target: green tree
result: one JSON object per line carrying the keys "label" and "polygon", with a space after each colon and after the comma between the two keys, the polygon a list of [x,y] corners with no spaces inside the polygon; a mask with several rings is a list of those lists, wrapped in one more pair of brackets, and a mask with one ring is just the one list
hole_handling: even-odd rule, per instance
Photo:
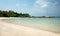
{"label": "green tree", "polygon": [[0,17],[29,17],[31,16],[27,13],[23,14],[24,13],[18,13],[11,10],[7,11],[1,11],[0,9]]}

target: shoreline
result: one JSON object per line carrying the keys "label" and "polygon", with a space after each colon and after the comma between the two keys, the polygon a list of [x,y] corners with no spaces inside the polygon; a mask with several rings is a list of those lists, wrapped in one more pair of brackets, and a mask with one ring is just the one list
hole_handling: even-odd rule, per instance
{"label": "shoreline", "polygon": [[[40,30],[46,31],[54,33],[56,33],[60,34],[60,32],[58,31],[51,30],[43,28],[35,27],[28,26],[24,25],[20,25],[21,26],[27,27]],[[3,20],[0,21],[4,21],[4,22],[13,24],[18,25],[17,23],[9,22],[3,19]],[[11,19],[13,18],[9,18],[7,19]]]}
{"label": "shoreline", "polygon": [[0,29],[1,36],[60,36],[60,34],[47,31],[41,30],[36,29],[28,27],[18,25],[6,22],[0,20],[0,27],[1,31]]}

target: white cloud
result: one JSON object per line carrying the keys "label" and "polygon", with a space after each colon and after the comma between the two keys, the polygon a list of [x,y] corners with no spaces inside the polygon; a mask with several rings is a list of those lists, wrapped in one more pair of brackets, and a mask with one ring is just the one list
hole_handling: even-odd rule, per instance
{"label": "white cloud", "polygon": [[44,4],[40,7],[44,7],[42,8],[49,6],[46,4]]}
{"label": "white cloud", "polygon": [[50,6],[54,6],[54,7],[59,3],[57,1],[53,2],[49,2],[48,0],[48,2],[45,0],[36,0],[35,4],[33,4],[37,7],[40,6],[38,7],[45,8]]}
{"label": "white cloud", "polygon": [[36,0],[35,4],[38,4],[38,6],[43,7],[43,8],[48,6],[47,2],[46,2],[42,0]]}
{"label": "white cloud", "polygon": [[45,8],[49,7],[48,6],[47,2],[46,2],[42,0],[36,0],[32,8],[31,9],[33,13],[45,13],[44,10],[45,12]]}

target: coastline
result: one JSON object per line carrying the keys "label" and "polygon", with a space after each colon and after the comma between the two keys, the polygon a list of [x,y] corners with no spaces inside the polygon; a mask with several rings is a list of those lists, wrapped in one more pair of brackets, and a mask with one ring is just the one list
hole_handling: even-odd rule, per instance
{"label": "coastline", "polygon": [[1,28],[0,32],[0,36],[60,36],[60,33],[55,33],[47,31],[41,30],[36,29],[28,27],[18,25],[6,22],[0,20],[0,30]]}
{"label": "coastline", "polygon": [[[47,31],[55,33],[60,33],[60,31],[59,30],[55,31],[57,30],[52,30],[48,28],[49,29],[45,29],[48,27],[44,28],[40,27],[42,28],[39,27],[31,26],[25,25],[21,25],[22,23],[23,22],[18,22],[21,23],[21,24],[20,24],[13,22],[9,22],[9,20],[7,22],[7,19],[16,19],[20,19],[20,17],[1,17],[0,19],[2,19],[2,21],[13,24],[19,25],[26,27],[28,27],[41,30]],[[26,23],[23,23],[23,24],[27,24]],[[28,24],[29,24],[31,23],[27,23]],[[45,23],[45,22],[44,21],[44,23]]]}

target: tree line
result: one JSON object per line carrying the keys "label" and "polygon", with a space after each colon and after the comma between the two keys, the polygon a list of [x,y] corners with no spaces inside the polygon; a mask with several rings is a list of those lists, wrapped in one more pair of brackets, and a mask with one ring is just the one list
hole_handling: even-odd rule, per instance
{"label": "tree line", "polygon": [[31,16],[27,13],[18,13],[11,10],[7,11],[1,11],[0,9],[0,17],[29,17]]}

